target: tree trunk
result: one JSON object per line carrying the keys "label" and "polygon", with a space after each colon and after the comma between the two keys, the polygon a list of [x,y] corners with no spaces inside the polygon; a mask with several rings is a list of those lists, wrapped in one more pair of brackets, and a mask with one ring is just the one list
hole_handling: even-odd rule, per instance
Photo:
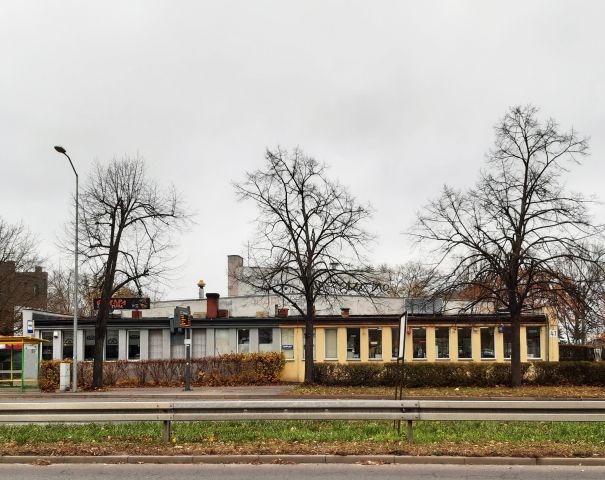
{"label": "tree trunk", "polygon": [[511,312],[511,326],[512,334],[511,343],[512,341],[511,350],[511,387],[517,387],[521,386],[522,379],[521,364],[521,351],[520,336],[521,314],[520,312]]}
{"label": "tree trunk", "polygon": [[314,309],[313,305],[308,305],[305,320],[305,366],[304,383],[313,383],[314,379],[314,369],[313,346],[313,337],[314,315]]}
{"label": "tree trunk", "polygon": [[107,322],[109,314],[109,300],[104,300],[102,297],[101,299],[95,325],[95,339],[93,363],[93,388],[103,388],[103,366],[104,348]]}

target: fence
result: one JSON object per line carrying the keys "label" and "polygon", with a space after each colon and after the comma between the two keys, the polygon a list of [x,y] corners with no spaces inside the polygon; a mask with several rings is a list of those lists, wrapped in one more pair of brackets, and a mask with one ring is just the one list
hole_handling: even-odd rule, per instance
{"label": "fence", "polygon": [[136,401],[126,402],[118,401],[40,402],[0,403],[0,423],[92,423],[154,421],[163,421],[163,440],[169,442],[171,435],[171,421],[233,421],[256,420],[381,420],[406,421],[408,426],[408,440],[413,441],[413,421],[424,421],[605,421],[605,401],[595,400],[553,401],[517,401],[497,400],[475,401],[452,400],[262,400],[186,401],[162,402]]}

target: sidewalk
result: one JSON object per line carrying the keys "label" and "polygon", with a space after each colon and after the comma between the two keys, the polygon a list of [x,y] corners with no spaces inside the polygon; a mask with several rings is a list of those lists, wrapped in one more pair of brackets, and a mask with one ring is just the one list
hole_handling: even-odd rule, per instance
{"label": "sidewalk", "polygon": [[131,400],[178,399],[244,399],[285,397],[293,385],[278,385],[276,386],[253,386],[231,387],[196,387],[191,391],[185,391],[181,388],[173,387],[135,388],[115,388],[102,391],[83,391],[75,393],[68,392],[60,393],[51,393],[35,391],[0,391],[0,402],[11,402],[24,399],[51,400],[68,400],[95,399]]}

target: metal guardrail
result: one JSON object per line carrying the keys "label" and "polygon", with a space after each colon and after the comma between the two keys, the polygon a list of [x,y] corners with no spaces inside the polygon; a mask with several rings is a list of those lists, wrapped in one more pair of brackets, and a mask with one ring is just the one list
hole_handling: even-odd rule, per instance
{"label": "metal guardrail", "polygon": [[582,421],[605,421],[605,401],[596,400],[552,401],[527,401],[487,400],[483,401],[445,400],[284,400],[158,401],[52,402],[34,402],[0,403],[0,423],[86,423],[152,421],[162,421],[164,425],[164,441],[170,441],[172,421],[232,421],[255,420],[379,420],[408,421],[408,439],[413,440],[413,421]]}

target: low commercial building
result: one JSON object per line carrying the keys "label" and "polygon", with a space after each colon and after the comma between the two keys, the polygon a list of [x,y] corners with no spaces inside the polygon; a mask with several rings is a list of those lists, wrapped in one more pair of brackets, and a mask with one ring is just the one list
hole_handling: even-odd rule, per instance
{"label": "low commercial building", "polygon": [[[302,381],[304,376],[304,319],[299,316],[291,316],[286,308],[277,309],[276,315],[232,316],[217,294],[208,294],[205,311],[195,313],[192,322],[192,358],[232,353],[269,352],[282,352],[287,360],[283,378],[287,381]],[[474,314],[410,313],[408,317],[405,339],[405,362],[509,362],[511,351],[511,332],[510,319],[504,314]],[[396,362],[401,314],[386,313],[356,315],[345,307],[340,315],[317,315],[314,327],[314,357],[316,362],[358,363],[363,362]],[[185,356],[184,335],[182,331],[172,330],[169,316],[151,316],[153,308],[142,316],[114,315],[109,319],[104,351],[106,361],[181,358]],[[559,361],[557,322],[540,310],[523,316],[521,330],[521,361]],[[23,317],[34,321],[36,336],[49,341],[41,347],[41,359],[71,358],[73,354],[72,317],[38,311],[25,311]],[[94,319],[81,318],[79,322],[77,359],[92,360],[94,344]],[[234,305],[235,298],[226,298],[225,305]]]}

